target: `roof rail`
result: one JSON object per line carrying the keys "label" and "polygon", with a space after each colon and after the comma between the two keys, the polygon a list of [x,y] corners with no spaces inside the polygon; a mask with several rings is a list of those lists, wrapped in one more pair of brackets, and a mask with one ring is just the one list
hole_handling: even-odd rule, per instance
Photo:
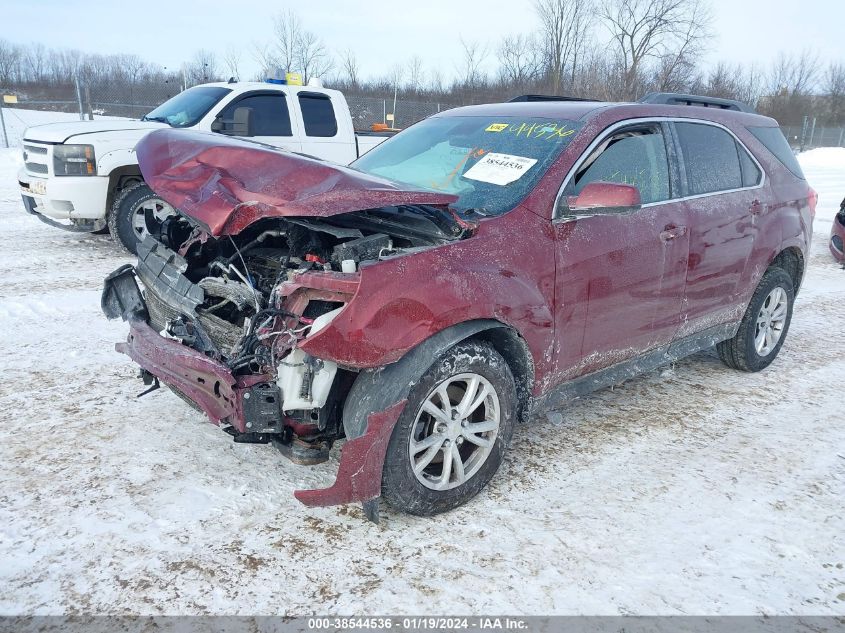
{"label": "roof rail", "polygon": [[739,101],[730,99],[677,93],[652,92],[647,94],[638,101],[642,103],[673,105],[682,105],[717,108],[752,113],[757,112],[749,105]]}
{"label": "roof rail", "polygon": [[532,94],[525,95],[522,95],[509,99],[508,102],[534,102],[557,101],[595,101],[595,99],[567,96]]}

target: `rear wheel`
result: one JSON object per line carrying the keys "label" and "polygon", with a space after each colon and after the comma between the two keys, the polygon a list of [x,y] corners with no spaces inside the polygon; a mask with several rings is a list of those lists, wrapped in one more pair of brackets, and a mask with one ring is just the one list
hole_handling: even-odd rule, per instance
{"label": "rear wheel", "polygon": [[116,199],[110,211],[108,225],[112,236],[134,255],[137,251],[137,245],[151,233],[157,234],[163,221],[168,217],[176,215],[175,209],[151,190],[145,182],[138,182],[122,190]]}
{"label": "rear wheel", "polygon": [[439,357],[410,392],[407,404],[394,429],[387,451],[382,480],[382,494],[386,501],[398,509],[415,515],[432,515],[452,509],[464,503],[477,494],[489,481],[498,469],[511,436],[516,415],[516,390],[514,380],[506,361],[490,346],[477,342],[464,342],[455,346]]}
{"label": "rear wheel", "polygon": [[752,297],[736,335],[731,339],[722,342],[717,345],[718,354],[724,363],[732,368],[750,372],[760,371],[769,365],[777,356],[785,340],[791,320],[794,297],[794,288],[792,278],[781,268],[773,267],[766,271]]}

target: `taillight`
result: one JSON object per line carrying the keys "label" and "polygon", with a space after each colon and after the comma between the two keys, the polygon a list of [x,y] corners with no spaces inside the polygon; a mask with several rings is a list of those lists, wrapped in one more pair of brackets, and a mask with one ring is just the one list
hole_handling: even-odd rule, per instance
{"label": "taillight", "polygon": [[815,217],[817,202],[818,204],[818,193],[811,187],[809,188],[808,205],[810,209],[811,217]]}

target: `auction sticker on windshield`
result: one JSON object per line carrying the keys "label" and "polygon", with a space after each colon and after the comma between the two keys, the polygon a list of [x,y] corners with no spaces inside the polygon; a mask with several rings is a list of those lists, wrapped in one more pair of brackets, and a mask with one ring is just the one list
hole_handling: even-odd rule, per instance
{"label": "auction sticker on windshield", "polygon": [[498,153],[490,153],[463,174],[464,178],[503,186],[511,183],[522,177],[533,165],[537,163],[537,159]]}

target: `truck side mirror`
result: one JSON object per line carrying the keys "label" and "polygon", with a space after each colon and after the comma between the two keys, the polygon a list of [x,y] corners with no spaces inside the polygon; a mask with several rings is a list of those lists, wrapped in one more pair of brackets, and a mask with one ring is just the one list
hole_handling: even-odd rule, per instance
{"label": "truck side mirror", "polygon": [[253,109],[249,107],[236,107],[233,113],[232,135],[237,136],[249,137],[253,136]]}
{"label": "truck side mirror", "polygon": [[222,115],[215,119],[211,126],[211,131],[233,136],[250,137],[254,135],[253,116],[253,108],[242,106],[234,109],[232,119],[228,120],[224,119]]}

